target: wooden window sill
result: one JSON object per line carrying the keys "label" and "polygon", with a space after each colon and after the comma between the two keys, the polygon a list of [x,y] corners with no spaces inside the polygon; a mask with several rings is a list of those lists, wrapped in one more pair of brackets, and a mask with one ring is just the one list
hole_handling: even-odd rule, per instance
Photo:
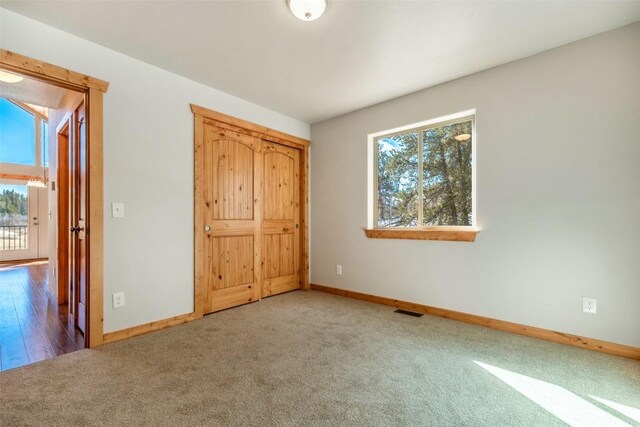
{"label": "wooden window sill", "polygon": [[479,231],[476,229],[466,229],[447,227],[440,227],[436,228],[386,228],[364,229],[365,234],[369,238],[396,239],[425,240],[450,241],[469,242],[474,242]]}

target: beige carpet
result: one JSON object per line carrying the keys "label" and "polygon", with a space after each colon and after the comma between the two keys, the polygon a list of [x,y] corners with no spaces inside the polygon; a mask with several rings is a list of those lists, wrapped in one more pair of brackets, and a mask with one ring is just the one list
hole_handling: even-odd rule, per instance
{"label": "beige carpet", "polygon": [[0,425],[136,425],[162,426],[185,425],[244,425],[267,426],[334,425],[537,426],[562,425],[572,404],[558,404],[557,398],[545,403],[502,378],[495,372],[512,373],[521,379],[550,383],[552,390],[568,394],[603,416],[635,426],[634,419],[596,400],[593,396],[640,409],[640,363],[629,360],[433,317],[415,318],[395,313],[388,307],[310,291],[294,292],[208,316],[201,320],[95,349],[76,352],[33,365],[0,373]]}

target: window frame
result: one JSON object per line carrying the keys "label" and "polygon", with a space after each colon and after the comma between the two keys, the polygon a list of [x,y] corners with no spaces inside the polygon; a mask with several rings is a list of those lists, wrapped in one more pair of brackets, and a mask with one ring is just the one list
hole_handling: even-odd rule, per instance
{"label": "window frame", "polygon": [[[34,163],[33,165],[15,163],[5,162],[0,162],[0,165],[3,165],[7,167],[32,168],[41,168],[49,166],[44,166],[43,161],[42,123],[48,123],[48,117],[41,112],[31,107],[27,104],[10,98],[3,98],[7,101],[28,113],[34,116]],[[47,152],[47,161],[49,156]]]}
{"label": "window frame", "polygon": [[[476,219],[476,180],[477,162],[476,147],[477,143],[476,120],[476,109],[471,109],[465,111],[383,131],[376,132],[368,135],[368,195],[367,199],[368,207],[367,227],[364,232],[368,238],[381,238],[425,240],[474,241],[478,231]],[[423,202],[423,170],[418,175],[418,226],[412,227],[378,227],[378,142],[382,139],[417,131],[418,137],[418,164],[422,165],[424,131],[470,120],[472,122],[471,159],[472,189],[472,203],[471,226],[447,226],[443,225],[427,226],[422,225],[424,221]]]}
{"label": "window frame", "polygon": [[41,116],[40,121],[40,133],[39,137],[40,151],[40,167],[48,168],[50,164],[49,156],[50,157],[49,149],[50,141],[50,131],[49,127],[48,118]]}

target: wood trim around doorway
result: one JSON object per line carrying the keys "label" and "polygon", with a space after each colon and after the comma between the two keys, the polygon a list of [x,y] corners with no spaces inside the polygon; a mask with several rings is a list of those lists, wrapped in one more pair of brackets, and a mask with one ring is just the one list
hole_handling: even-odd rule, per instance
{"label": "wood trim around doorway", "polygon": [[89,242],[89,265],[87,266],[89,279],[89,291],[87,299],[89,314],[88,342],[90,348],[101,345],[104,340],[103,310],[103,286],[104,270],[103,211],[104,202],[103,193],[103,92],[90,86],[87,91],[86,100],[88,159],[87,157],[88,181],[88,199],[87,214],[90,226]]}
{"label": "wood trim around doorway", "polygon": [[0,49],[0,64],[2,68],[35,78],[42,81],[58,86],[76,90],[85,91],[91,88],[101,92],[106,93],[109,86],[108,82],[86,75],[25,56],[4,49]]}
{"label": "wood trim around doorway", "polygon": [[214,121],[217,126],[233,130],[240,130],[244,133],[284,145],[299,149],[301,149],[309,146],[311,141],[272,129],[250,122],[193,104],[191,104],[191,108],[194,115],[199,116]]}
{"label": "wood trim around doorway", "polygon": [[[197,206],[202,204],[203,157],[201,153],[203,145],[204,131],[204,124],[209,123],[221,128],[246,134],[268,141],[291,147],[301,151],[300,162],[300,172],[301,230],[300,289],[309,291],[309,211],[308,207],[309,195],[309,147],[311,141],[278,131],[202,107],[191,104],[191,108],[194,115],[194,152],[195,214],[194,223],[196,227],[203,222]],[[202,233],[195,232],[194,265],[195,263],[194,306],[195,318],[201,318],[204,314],[204,288],[205,284],[204,269],[202,262]]]}
{"label": "wood trim around doorway", "polygon": [[0,68],[15,72],[63,88],[84,92],[87,108],[88,178],[88,235],[89,239],[88,270],[88,324],[86,342],[87,347],[96,347],[104,342],[103,315],[103,159],[103,95],[108,89],[109,83],[105,81],[83,74],[18,54],[4,49],[0,49]]}
{"label": "wood trim around doorway", "polygon": [[[71,122],[71,115],[69,114],[62,119],[56,131],[57,143],[57,212],[57,230],[68,230],[70,226],[69,221],[69,186],[70,182],[69,165],[69,155],[68,157]],[[57,299],[58,305],[67,304],[69,299],[69,282],[68,257],[70,242],[68,233],[63,233],[57,232],[57,271]]]}

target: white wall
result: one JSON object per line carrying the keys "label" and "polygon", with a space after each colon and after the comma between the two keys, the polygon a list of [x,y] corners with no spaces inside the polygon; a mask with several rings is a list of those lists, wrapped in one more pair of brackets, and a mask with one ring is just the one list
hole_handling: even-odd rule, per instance
{"label": "white wall", "polygon": [[[309,138],[309,125],[150,65],[0,8],[0,41],[2,48],[109,81],[111,86],[104,99],[105,293],[105,333],[193,311],[193,118],[189,104],[193,103],[301,137]],[[111,202],[124,202],[126,218],[111,219],[110,206]],[[111,293],[125,291],[126,306],[116,310],[112,309]]]}
{"label": "white wall", "polygon": [[[635,24],[327,121],[312,126],[311,221],[311,282],[319,284],[410,301],[640,347],[640,68],[640,23]],[[477,221],[482,230],[474,243],[366,239],[363,233],[367,218],[367,134],[473,108],[477,108]],[[598,298],[598,315],[582,314],[581,296]],[[335,276],[335,264],[343,264],[343,276]]]}

